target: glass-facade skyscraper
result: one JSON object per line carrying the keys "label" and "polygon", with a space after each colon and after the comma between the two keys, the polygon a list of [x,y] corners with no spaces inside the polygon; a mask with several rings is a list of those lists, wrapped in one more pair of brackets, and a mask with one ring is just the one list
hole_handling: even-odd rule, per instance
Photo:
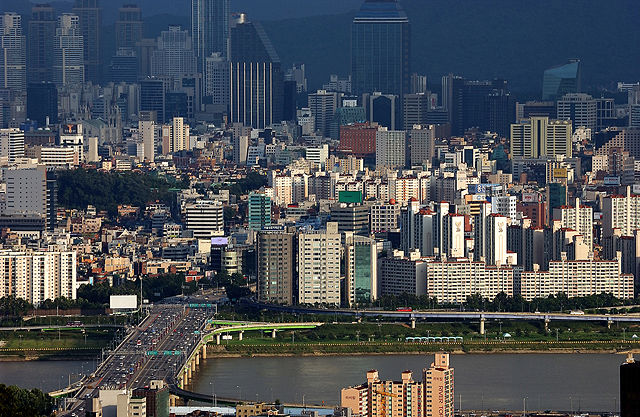
{"label": "glass-facade skyscraper", "polygon": [[229,34],[230,0],[192,0],[192,12],[191,19],[194,50],[199,59],[200,65],[204,65],[205,60],[214,53],[220,53],[223,58],[227,56]]}
{"label": "glass-facade skyscraper", "polygon": [[544,72],[542,100],[555,100],[569,93],[577,93],[581,92],[581,62],[577,59],[571,59],[565,64],[548,69]]}
{"label": "glass-facade skyscraper", "polygon": [[54,40],[56,33],[56,19],[54,10],[50,5],[42,4],[36,4],[32,9],[32,15],[28,25],[28,83],[50,82],[53,81]]}
{"label": "glass-facade skyscraper", "polygon": [[409,19],[399,4],[396,0],[366,0],[359,12],[353,20],[351,46],[352,82],[352,90],[354,94],[380,92],[384,94],[394,94],[400,97],[409,92],[410,82],[410,36],[411,32]]}
{"label": "glass-facade skyscraper", "polygon": [[101,58],[102,50],[101,42],[102,20],[102,11],[99,0],[76,0],[72,12],[79,17],[79,25],[80,33],[83,38],[83,47],[85,74],[85,79],[96,84],[101,82],[102,70],[102,62]]}

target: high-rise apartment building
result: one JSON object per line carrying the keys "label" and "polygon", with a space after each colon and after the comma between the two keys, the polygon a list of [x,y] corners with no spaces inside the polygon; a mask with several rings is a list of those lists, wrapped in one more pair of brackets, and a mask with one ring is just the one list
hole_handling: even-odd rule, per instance
{"label": "high-rise apartment building", "polygon": [[278,230],[262,230],[257,237],[257,296],[259,301],[280,304],[291,305],[294,301],[295,253],[294,241],[295,237],[294,233]]}
{"label": "high-rise apartment building", "polygon": [[417,250],[406,254],[402,251],[395,251],[392,257],[382,258],[378,260],[380,266],[378,279],[379,283],[380,295],[396,295],[409,294],[419,296],[426,294],[426,262],[420,258],[420,252]]}
{"label": "high-rise apartment building", "polygon": [[5,12],[0,18],[0,88],[13,89],[23,91],[26,89],[26,38],[23,34],[21,16],[12,12]]}
{"label": "high-rise apartment building", "polygon": [[405,131],[397,131],[389,130],[384,127],[380,127],[376,133],[376,146],[375,150],[376,156],[376,169],[384,167],[395,169],[404,167],[406,163],[406,154],[405,154],[407,147]]}
{"label": "high-rise apartment building", "polygon": [[282,121],[284,92],[283,87],[283,76],[280,59],[261,25],[256,22],[249,21],[242,13],[234,18],[231,26],[230,55],[230,114],[232,123],[238,122],[256,128],[263,128]]}
{"label": "high-rise apartment building", "polygon": [[572,122],[564,120],[551,120],[547,117],[532,117],[529,119],[524,119],[519,123],[511,125],[511,153],[512,157],[535,158],[563,155],[569,158],[572,156]]}
{"label": "high-rise apartment building", "polygon": [[351,232],[360,235],[369,235],[369,208],[368,206],[356,203],[339,203],[332,205],[330,210],[331,220],[338,223],[338,228],[340,232]]}
{"label": "high-rise apartment building", "polygon": [[28,83],[52,82],[54,78],[53,70],[54,60],[54,43],[56,32],[56,20],[54,10],[49,4],[37,4],[33,6],[31,18],[28,25],[28,64],[27,73]]}
{"label": "high-rise apartment building", "polygon": [[79,17],[79,26],[80,34],[83,38],[83,55],[85,70],[85,79],[99,85],[102,78],[102,59],[101,61],[102,47],[101,35],[102,29],[102,11],[99,0],[76,0],[72,12]]}
{"label": "high-rise apartment building", "polygon": [[640,397],[637,392],[640,392],[640,362],[634,360],[633,356],[630,352],[626,361],[620,367],[620,417],[638,417],[640,414]]}
{"label": "high-rise apartment building", "polygon": [[434,125],[413,125],[408,132],[410,145],[410,158],[412,166],[419,165],[426,165],[431,163],[435,155],[435,140],[436,130]]}
{"label": "high-rise apartment building", "polygon": [[7,157],[10,163],[14,162],[18,159],[24,157],[25,148],[24,141],[24,132],[16,128],[10,128],[6,129],[0,129],[0,157]]}
{"label": "high-rise apartment building", "polygon": [[616,195],[606,196],[602,201],[602,231],[604,237],[612,236],[617,229],[622,236],[632,236],[635,230],[640,230],[640,195],[631,194],[631,188],[627,186],[626,195]]}
{"label": "high-rise apartment building", "polygon": [[580,199],[576,199],[575,207],[566,205],[553,209],[553,220],[560,220],[560,226],[563,228],[568,228],[576,231],[582,235],[591,252],[593,249],[593,209],[592,207],[580,204]]}
{"label": "high-rise apartment building", "polygon": [[409,92],[410,70],[410,43],[411,33],[409,20],[397,0],[366,0],[353,20],[351,38],[352,92],[357,95],[365,93],[381,92],[385,94],[393,94],[400,97]]}
{"label": "high-rise apartment building", "polygon": [[170,25],[167,31],[162,31],[157,40],[157,50],[153,52],[151,60],[151,70],[152,76],[163,76],[177,78],[183,75],[192,74],[197,72],[196,58],[193,51],[191,36],[189,36],[189,32],[176,25]]}
{"label": "high-rise apartment building", "polygon": [[351,307],[361,304],[367,305],[375,301],[378,295],[377,268],[377,257],[376,240],[367,237],[350,235],[345,238],[345,283],[346,287],[345,292],[346,300],[345,305]]}
{"label": "high-rise apartment building", "polygon": [[436,353],[434,361],[429,368],[423,370],[423,379],[425,387],[425,391],[423,397],[425,402],[423,416],[426,417],[454,417],[454,370],[450,365],[449,353]]}
{"label": "high-rise apartment building", "polygon": [[0,251],[0,298],[13,296],[37,305],[48,299],[53,300],[59,297],[64,297],[72,299],[76,299],[76,252],[52,252],[34,251],[24,252]]}
{"label": "high-rise apartment building", "polygon": [[555,100],[564,95],[570,93],[581,93],[581,62],[577,59],[571,59],[565,64],[553,67],[544,71],[543,81],[542,100]]}
{"label": "high-rise apartment building", "polygon": [[558,99],[557,104],[557,120],[568,120],[572,122],[574,130],[579,127],[584,127],[590,129],[592,133],[596,133],[598,119],[597,102],[592,96],[582,93],[571,93],[565,95]]}
{"label": "high-rise apartment building", "polygon": [[263,193],[253,192],[249,194],[248,201],[248,227],[253,230],[260,230],[267,226],[271,226],[271,198]]}
{"label": "high-rise apartment building", "polygon": [[325,90],[319,90],[315,93],[308,94],[308,105],[315,120],[315,131],[324,137],[329,137],[332,122],[339,103],[339,93],[333,92],[329,92]]}
{"label": "high-rise apartment building", "polygon": [[190,149],[190,126],[184,123],[184,119],[181,117],[174,117],[172,120],[172,124],[162,126],[162,153],[166,155],[172,153]]}
{"label": "high-rise apartment building", "polygon": [[340,289],[341,236],[339,232],[337,223],[328,222],[325,231],[312,231],[299,233],[298,238],[298,304],[317,304],[340,305],[341,298]]}
{"label": "high-rise apartment building", "polygon": [[135,49],[138,42],[140,42],[143,38],[143,31],[144,23],[142,19],[142,15],[141,8],[134,4],[124,4],[118,11],[118,19],[115,24],[116,38],[116,48],[119,49],[124,48]]}
{"label": "high-rise apartment building", "polygon": [[185,229],[193,231],[194,238],[201,239],[207,239],[216,236],[224,236],[224,220],[222,203],[218,201],[208,201],[202,200],[192,204],[188,204],[184,207],[185,223]]}
{"label": "high-rise apartment building", "polygon": [[155,145],[156,127],[155,122],[150,120],[141,120],[138,125],[138,129],[140,138],[143,144],[144,150],[144,159],[151,163],[154,162],[155,158],[156,147]]}
{"label": "high-rise apartment building", "polygon": [[59,16],[54,45],[54,56],[53,77],[54,81],[59,87],[68,84],[84,84],[85,77],[84,38],[80,29],[79,18],[77,15],[65,13]]}

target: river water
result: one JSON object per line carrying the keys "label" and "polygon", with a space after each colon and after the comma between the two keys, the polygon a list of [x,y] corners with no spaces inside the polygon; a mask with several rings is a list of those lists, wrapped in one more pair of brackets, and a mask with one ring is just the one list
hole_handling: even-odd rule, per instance
{"label": "river water", "polygon": [[[457,410],[461,399],[463,409],[490,410],[522,410],[525,397],[528,410],[615,411],[619,408],[619,366],[626,359],[623,355],[602,354],[479,354],[475,355],[452,355],[451,362],[455,370],[455,405]],[[381,378],[399,380],[402,370],[413,370],[415,380],[422,380],[422,369],[429,366],[433,359],[431,355],[386,355],[386,356],[235,358],[207,359],[190,389],[203,393],[215,391],[218,396],[269,401],[279,399],[284,402],[302,403],[313,404],[338,405],[340,388],[363,383],[366,379],[366,370],[377,369]]]}
{"label": "river water", "polygon": [[[451,361],[455,371],[456,409],[461,399],[463,409],[518,410],[523,409],[523,399],[527,398],[527,409],[578,411],[617,411],[619,404],[619,366],[625,359],[623,355],[602,354],[479,354],[475,355],[452,355]],[[340,388],[364,382],[366,370],[377,369],[382,379],[399,379],[402,370],[413,370],[416,381],[422,379],[422,369],[429,366],[434,357],[429,355],[387,355],[381,356],[234,358],[206,359],[190,389],[202,393],[214,392],[221,397],[239,397],[248,400],[295,402],[315,404],[338,405]],[[48,391],[57,389],[67,384],[70,373],[73,380],[79,374],[93,369],[94,363],[87,361],[35,361],[31,362],[0,362],[0,383],[17,385],[26,388],[36,387]]]}

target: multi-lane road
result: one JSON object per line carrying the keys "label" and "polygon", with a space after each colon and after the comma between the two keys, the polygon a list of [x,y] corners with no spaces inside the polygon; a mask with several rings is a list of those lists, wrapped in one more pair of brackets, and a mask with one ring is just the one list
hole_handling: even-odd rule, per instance
{"label": "multi-lane road", "polygon": [[172,380],[199,342],[208,320],[212,318],[213,312],[206,304],[185,304],[181,303],[156,305],[150,308],[148,316],[139,326],[133,328],[120,345],[112,351],[93,374],[78,383],[80,388],[75,396],[76,400],[62,416],[83,415],[87,407],[87,401],[97,396],[100,390],[134,389],[148,386],[152,380],[162,379],[168,382]]}

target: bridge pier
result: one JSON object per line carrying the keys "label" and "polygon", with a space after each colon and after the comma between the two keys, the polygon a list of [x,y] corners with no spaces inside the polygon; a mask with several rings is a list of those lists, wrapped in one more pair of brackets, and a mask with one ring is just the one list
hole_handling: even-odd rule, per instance
{"label": "bridge pier", "polygon": [[199,366],[200,364],[200,353],[198,353],[200,352],[196,353],[195,358],[195,362],[196,366]]}
{"label": "bridge pier", "polygon": [[480,335],[485,335],[485,319],[484,317],[480,319]]}
{"label": "bridge pier", "polygon": [[611,326],[613,322],[612,320],[607,320],[607,328],[610,329],[611,329]]}
{"label": "bridge pier", "polygon": [[185,389],[187,385],[187,371],[185,370],[182,375],[182,389]]}
{"label": "bridge pier", "polygon": [[416,328],[416,320],[417,319],[413,318],[411,320],[411,328],[414,329]]}
{"label": "bridge pier", "polygon": [[549,330],[549,326],[550,320],[549,318],[545,318],[544,322],[544,326],[545,332],[548,332]]}
{"label": "bridge pier", "polygon": [[272,338],[276,338],[276,329],[272,329],[271,336]]}
{"label": "bridge pier", "polygon": [[221,336],[220,334],[216,334],[216,344],[219,345],[220,345],[221,341]]}
{"label": "bridge pier", "polygon": [[170,398],[170,407],[175,407],[176,405],[176,399],[179,398],[173,395],[170,395],[169,400]]}
{"label": "bridge pier", "polygon": [[207,344],[205,344],[207,343],[203,344],[202,349],[202,360],[207,359]]}
{"label": "bridge pier", "polygon": [[244,331],[240,331],[239,333],[238,340],[241,341],[243,340],[243,335]]}
{"label": "bridge pier", "polygon": [[192,379],[192,364],[190,363],[187,368],[188,375],[186,376],[188,376],[188,380]]}

